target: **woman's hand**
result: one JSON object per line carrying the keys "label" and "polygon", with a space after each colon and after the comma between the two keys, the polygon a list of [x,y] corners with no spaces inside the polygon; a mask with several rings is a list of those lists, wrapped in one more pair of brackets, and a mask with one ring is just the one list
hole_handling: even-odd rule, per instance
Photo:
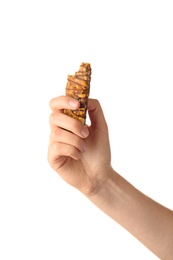
{"label": "woman's hand", "polygon": [[78,101],[67,96],[60,96],[50,101],[50,107],[52,111],[50,118],[50,129],[51,127],[50,141],[48,151],[48,161],[52,168],[68,183],[78,189],[85,194],[90,194],[96,190],[100,189],[102,185],[108,178],[111,167],[111,161],[110,148],[107,124],[104,117],[102,109],[98,101],[94,99],[89,99],[88,106],[88,114],[91,122],[91,126],[84,125],[79,121],[68,116],[63,113],[64,109],[76,110],[80,105]]}

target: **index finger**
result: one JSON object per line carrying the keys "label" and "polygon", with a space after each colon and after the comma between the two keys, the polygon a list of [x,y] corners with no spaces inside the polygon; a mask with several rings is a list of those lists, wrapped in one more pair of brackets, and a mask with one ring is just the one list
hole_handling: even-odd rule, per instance
{"label": "index finger", "polygon": [[55,98],[53,98],[49,103],[49,107],[50,105],[51,110],[55,110],[70,109],[74,109],[72,110],[78,109],[80,105],[79,101],[75,99],[68,96],[59,96]]}

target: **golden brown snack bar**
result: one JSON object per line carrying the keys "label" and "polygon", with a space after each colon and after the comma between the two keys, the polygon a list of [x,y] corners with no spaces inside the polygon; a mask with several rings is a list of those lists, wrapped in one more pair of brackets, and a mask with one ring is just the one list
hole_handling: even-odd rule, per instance
{"label": "golden brown snack bar", "polygon": [[67,79],[66,90],[66,95],[76,99],[80,102],[80,106],[78,110],[69,110],[65,109],[64,112],[65,114],[70,116],[81,121],[84,125],[86,121],[86,116],[88,103],[88,99],[90,92],[91,72],[91,68],[90,63],[86,63],[82,62],[80,66],[78,71],[73,75],[68,75]]}

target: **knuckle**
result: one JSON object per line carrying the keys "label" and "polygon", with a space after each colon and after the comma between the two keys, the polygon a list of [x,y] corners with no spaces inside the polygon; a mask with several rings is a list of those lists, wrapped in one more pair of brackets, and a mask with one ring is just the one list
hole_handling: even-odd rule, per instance
{"label": "knuckle", "polygon": [[51,165],[53,156],[52,151],[52,145],[49,145],[47,155],[47,160],[50,165]]}
{"label": "knuckle", "polygon": [[49,120],[50,124],[52,124],[54,116],[52,112],[49,116]]}
{"label": "knuckle", "polygon": [[51,125],[52,123],[54,126],[58,118],[58,113],[54,112],[52,112],[49,117],[49,121]]}
{"label": "knuckle", "polygon": [[55,98],[52,98],[49,102],[49,106],[52,110],[53,109],[53,105]]}
{"label": "knuckle", "polygon": [[53,152],[57,152],[59,150],[59,146],[57,142],[56,142],[52,144],[52,150]]}
{"label": "knuckle", "polygon": [[48,157],[50,161],[51,161],[53,157],[57,154],[57,152],[59,149],[58,143],[56,142],[54,142],[50,144],[48,150]]}
{"label": "knuckle", "polygon": [[54,128],[53,130],[52,128],[51,135],[51,139],[57,139],[57,135],[58,137],[61,133],[63,131],[59,128]]}

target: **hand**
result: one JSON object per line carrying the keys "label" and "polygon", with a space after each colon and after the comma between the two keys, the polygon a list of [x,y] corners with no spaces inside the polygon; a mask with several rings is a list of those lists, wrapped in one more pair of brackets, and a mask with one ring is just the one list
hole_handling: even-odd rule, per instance
{"label": "hand", "polygon": [[111,167],[111,161],[110,148],[107,124],[104,117],[102,109],[98,101],[94,99],[89,99],[88,106],[88,114],[91,122],[90,126],[84,125],[79,121],[68,116],[63,113],[63,109],[69,109],[73,110],[77,109],[80,105],[78,101],[67,96],[60,96],[50,101],[50,107],[52,111],[50,118],[50,129],[51,127],[50,141],[48,151],[48,161],[52,168],[68,183],[78,189],[85,194],[90,194],[95,190],[99,189],[103,183],[107,180]]}

